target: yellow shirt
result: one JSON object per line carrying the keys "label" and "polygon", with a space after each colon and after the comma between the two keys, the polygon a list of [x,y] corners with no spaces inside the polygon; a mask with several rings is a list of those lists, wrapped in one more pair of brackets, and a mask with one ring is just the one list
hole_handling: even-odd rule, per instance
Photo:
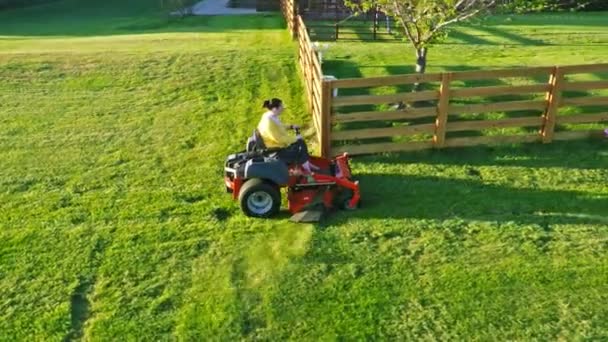
{"label": "yellow shirt", "polygon": [[273,116],[271,112],[267,112],[262,117],[257,127],[258,130],[267,148],[281,148],[286,147],[296,142],[297,138],[293,135],[290,135],[285,127],[277,117]]}

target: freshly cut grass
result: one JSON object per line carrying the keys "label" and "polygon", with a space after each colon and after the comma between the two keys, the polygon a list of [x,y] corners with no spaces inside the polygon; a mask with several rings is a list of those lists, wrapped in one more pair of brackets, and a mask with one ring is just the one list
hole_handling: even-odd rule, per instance
{"label": "freshly cut grass", "polygon": [[[294,63],[295,49],[278,16],[169,20],[147,0],[128,2],[59,2],[46,6],[0,13],[0,340],[89,340],[376,339],[605,339],[607,335],[608,223],[608,145],[595,141],[450,150],[356,158],[352,167],[362,183],[364,207],[358,212],[337,213],[319,226],[290,224],[286,214],[271,220],[246,219],[222,188],[222,163],[226,155],[241,149],[261,113],[261,100],[273,96],[284,98],[289,107],[285,122],[306,122],[302,85]],[[404,63],[378,48],[374,64]],[[479,65],[498,65],[501,58],[481,55]]]}

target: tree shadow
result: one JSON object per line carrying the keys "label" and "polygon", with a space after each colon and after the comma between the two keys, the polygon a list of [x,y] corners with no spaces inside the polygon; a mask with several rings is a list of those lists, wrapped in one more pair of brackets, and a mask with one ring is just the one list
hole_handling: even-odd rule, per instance
{"label": "tree shadow", "polygon": [[[337,59],[328,59],[323,61],[322,67],[325,74],[329,74],[333,75],[339,79],[346,78],[359,78],[363,77],[358,64],[349,60],[347,56],[347,58]],[[343,89],[346,93],[353,92],[349,89]],[[360,89],[359,87],[354,89]],[[357,95],[355,94],[349,94],[352,95]]]}
{"label": "tree shadow", "polygon": [[[398,75],[413,74],[416,72],[413,63],[410,65],[386,65],[384,68],[389,75]],[[391,104],[394,108],[395,106],[421,108],[426,108],[431,107],[436,108],[437,104],[437,101],[418,101],[416,102]],[[427,117],[425,118],[397,120],[395,122],[406,122],[412,125],[435,123],[435,117]],[[421,83],[419,87],[420,91],[434,90],[438,90],[440,83],[438,82],[424,82],[426,83]],[[412,92],[414,88],[414,84],[403,84],[394,86],[397,93],[408,93]],[[412,56],[412,61],[415,59]]]}
{"label": "tree shadow", "polygon": [[305,21],[309,36],[312,41],[336,41],[336,28],[332,23],[324,21],[312,21],[304,19]]}
{"label": "tree shadow", "polygon": [[527,26],[549,26],[553,25],[558,26],[571,26],[594,27],[604,28],[606,24],[605,12],[598,12],[581,14],[576,12],[571,13],[563,12],[557,12],[555,13],[531,13],[523,15],[496,15],[491,17],[486,20],[487,23],[492,25],[513,26],[518,26],[522,25]]}
{"label": "tree shadow", "polygon": [[[460,30],[453,30],[449,32],[449,38],[458,40],[468,45],[496,45],[496,43],[490,41],[485,39],[478,35],[474,35],[464,32]],[[443,44],[454,44],[450,40],[449,43],[445,42]]]}
{"label": "tree shadow", "polygon": [[[384,68],[389,75],[398,75],[413,74],[416,72],[415,67],[413,63],[414,59],[414,55],[412,55],[412,65],[385,65]],[[403,93],[407,92],[411,92],[413,88],[413,84],[405,85],[399,85],[395,86],[397,92]],[[427,83],[424,83],[420,85],[422,90],[431,90]]]}
{"label": "tree shadow", "polygon": [[[473,34],[457,29],[450,31],[449,38],[458,40],[465,44],[476,45],[516,45],[539,46],[552,45],[542,40],[534,39],[498,28],[493,26],[485,25],[479,25],[475,26],[469,26],[474,29],[485,33],[481,34]],[[492,41],[484,38],[493,36],[509,41],[507,42]],[[442,44],[455,44],[451,39]]]}
{"label": "tree shadow", "polygon": [[[346,78],[363,78],[358,64],[346,59],[324,60],[323,65],[324,74],[331,74],[339,79]],[[364,122],[356,122],[342,123],[334,125],[331,129],[342,131],[372,128],[381,128],[390,127],[391,123],[384,121],[366,121]],[[380,110],[378,105],[349,105],[335,108],[333,115],[337,116],[351,113],[362,112],[376,111]],[[362,87],[358,88],[348,88],[338,89],[338,97],[346,96],[372,95],[370,87]],[[391,138],[371,138],[364,141],[367,143],[374,143],[389,142]],[[335,141],[331,144],[335,147],[354,143],[354,141]]]}
{"label": "tree shadow", "polygon": [[[499,37],[512,42],[517,45],[524,45],[539,46],[552,45],[542,40],[534,39],[529,38],[525,36],[516,34],[493,26],[483,25],[484,26],[475,26],[475,29],[478,30],[483,31],[491,35]],[[508,45],[513,45],[512,43]]]}

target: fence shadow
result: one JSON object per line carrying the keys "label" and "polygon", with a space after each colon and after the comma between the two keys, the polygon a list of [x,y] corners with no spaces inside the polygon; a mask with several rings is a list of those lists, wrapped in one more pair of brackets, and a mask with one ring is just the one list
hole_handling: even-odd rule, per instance
{"label": "fence shadow", "polygon": [[[533,39],[526,36],[514,33],[494,26],[486,25],[478,25],[474,26],[463,26],[481,32],[478,34],[463,31],[461,27],[455,29],[450,31],[448,40],[442,43],[451,45],[456,44],[485,45],[514,45],[537,46],[553,45],[545,41],[538,39]],[[497,37],[505,41],[495,41],[487,39],[487,37]],[[461,42],[459,43],[454,41],[454,39]]]}
{"label": "fence shadow", "polygon": [[399,219],[421,219],[440,220],[459,218],[468,220],[514,222],[518,224],[538,224],[542,225],[608,223],[605,199],[591,197],[585,193],[573,191],[540,190],[529,188],[516,188],[504,185],[486,184],[482,182],[483,173],[470,172],[469,179],[456,179],[452,177],[424,176],[411,176],[400,174],[366,174],[359,177],[362,194],[363,207],[360,211],[337,217],[334,223],[354,218]]}
{"label": "fence shadow", "polygon": [[[537,224],[548,227],[554,224],[608,224],[608,214],[605,196],[594,196],[586,192],[534,188],[533,184],[528,188],[514,187],[507,182],[495,183],[497,171],[480,168],[478,166],[523,167],[534,169],[550,168],[604,170],[608,161],[608,152],[600,147],[608,144],[590,140],[564,143],[557,142],[551,145],[536,145],[530,144],[513,146],[464,148],[356,158],[352,163],[372,172],[357,176],[362,188],[363,207],[359,212],[339,213],[327,224],[336,224],[353,218],[394,219],[424,219],[441,220],[456,218],[470,220],[512,222],[519,224]],[[436,165],[434,174],[426,176],[373,171],[379,163],[395,165],[414,164]],[[454,167],[442,177],[443,167],[451,166],[462,166],[460,176],[454,174]],[[484,178],[492,178],[492,183],[484,182]],[[561,182],[557,174],[553,182]]]}
{"label": "fence shadow", "polygon": [[512,167],[549,168],[565,168],[574,170],[579,169],[605,169],[608,164],[608,139],[602,140],[588,139],[590,140],[556,141],[546,145],[536,143],[493,146],[483,146],[456,148],[450,148],[438,150],[426,150],[379,155],[355,157],[355,163],[364,163],[418,164],[431,165],[485,166]]}

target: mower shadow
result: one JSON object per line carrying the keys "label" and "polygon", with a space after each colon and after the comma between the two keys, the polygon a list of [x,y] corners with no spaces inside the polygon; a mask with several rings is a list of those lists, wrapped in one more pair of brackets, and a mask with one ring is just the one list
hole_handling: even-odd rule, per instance
{"label": "mower shadow", "polygon": [[326,224],[336,224],[353,218],[444,220],[454,218],[479,221],[515,222],[519,224],[536,224],[544,226],[555,224],[589,224],[601,222],[608,223],[606,199],[592,198],[583,192],[540,190],[529,188],[516,188],[502,185],[484,184],[481,178],[467,179],[444,178],[433,176],[409,176],[397,174],[367,174],[359,177],[362,190],[362,208],[357,212],[340,213],[328,219]]}
{"label": "mower shadow", "polygon": [[[443,220],[453,218],[483,221],[515,222],[519,224],[537,224],[544,227],[555,224],[608,224],[608,200],[605,195],[580,191],[540,189],[533,181],[526,181],[526,187],[513,187],[507,176],[498,183],[494,175],[483,175],[489,170],[479,169],[475,166],[525,167],[538,169],[547,168],[602,170],[608,166],[608,151],[601,151],[597,142],[589,141],[558,143],[551,145],[523,145],[493,148],[481,147],[378,156],[363,157],[352,162],[361,169],[372,171],[357,175],[361,185],[362,207],[359,211],[335,214],[324,223],[331,226],[352,219],[406,219]],[[404,173],[374,172],[379,163],[396,165],[415,164],[435,165],[433,175],[423,176]],[[452,165],[462,166],[462,174],[447,173],[442,177],[443,170]],[[494,178],[489,182],[483,178]]]}

